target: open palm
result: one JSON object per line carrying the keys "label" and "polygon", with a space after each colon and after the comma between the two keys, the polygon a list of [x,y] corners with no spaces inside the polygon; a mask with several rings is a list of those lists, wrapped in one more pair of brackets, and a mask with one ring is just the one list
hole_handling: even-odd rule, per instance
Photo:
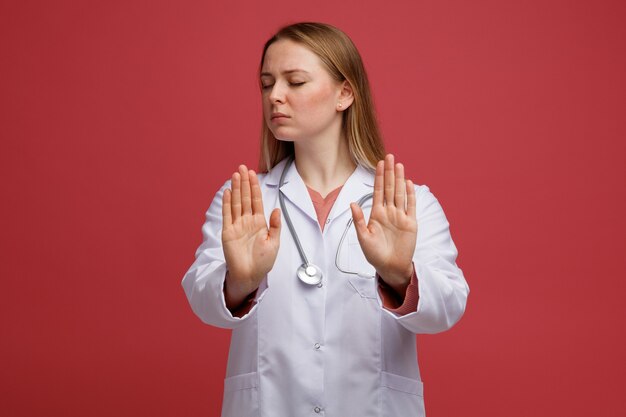
{"label": "open palm", "polygon": [[387,155],[384,161],[380,161],[377,165],[374,186],[373,204],[367,225],[362,211],[355,202],[351,206],[353,217],[358,239],[365,257],[387,284],[396,287],[408,284],[413,271],[412,259],[416,244],[417,230],[415,193],[413,183],[404,179],[404,168],[402,164],[394,164],[394,155]]}
{"label": "open palm", "polygon": [[261,280],[273,267],[279,248],[280,224],[280,210],[275,208],[271,215],[268,228],[265,218],[262,199],[262,195],[256,174],[241,164],[238,171],[232,175],[232,190],[226,189],[223,196],[222,215],[223,219],[222,242],[228,273],[226,284],[226,294],[227,304],[236,305],[259,286]]}

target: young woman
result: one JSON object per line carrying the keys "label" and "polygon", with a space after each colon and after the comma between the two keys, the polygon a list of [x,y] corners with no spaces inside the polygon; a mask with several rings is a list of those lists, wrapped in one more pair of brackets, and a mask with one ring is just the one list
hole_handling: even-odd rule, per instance
{"label": "young woman", "polygon": [[394,161],[393,155],[385,155],[374,113],[368,81],[359,53],[349,38],[334,26],[316,23],[301,23],[284,27],[264,45],[260,69],[263,116],[260,170],[268,173],[257,174],[242,164],[216,195],[207,212],[203,232],[204,239],[182,283],[192,309],[205,323],[233,330],[225,383],[222,416],[398,416],[424,416],[423,391],[416,355],[415,334],[443,332],[457,322],[463,314],[469,289],[455,261],[457,254],[442,208],[426,186],[417,186],[405,178],[403,165]]}

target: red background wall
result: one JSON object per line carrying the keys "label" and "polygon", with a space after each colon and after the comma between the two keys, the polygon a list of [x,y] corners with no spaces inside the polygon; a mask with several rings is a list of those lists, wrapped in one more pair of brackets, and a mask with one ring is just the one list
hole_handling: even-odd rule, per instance
{"label": "red background wall", "polygon": [[146,1],[126,0],[105,2],[43,1],[3,1],[0,6],[0,86],[1,182],[0,413],[4,416],[219,416],[229,332],[202,325],[188,307],[180,282],[199,243],[204,213],[217,189],[240,162],[256,166],[260,109],[256,75],[262,44],[280,25],[300,20],[323,20],[345,29],[360,49],[368,69],[387,146],[404,163],[415,182],[429,185],[445,209],[471,291],[466,316],[451,332],[418,338],[429,416],[613,416],[625,414],[625,219],[626,8],[621,1],[404,1],[367,4],[359,0],[302,4],[281,0],[270,2]]}

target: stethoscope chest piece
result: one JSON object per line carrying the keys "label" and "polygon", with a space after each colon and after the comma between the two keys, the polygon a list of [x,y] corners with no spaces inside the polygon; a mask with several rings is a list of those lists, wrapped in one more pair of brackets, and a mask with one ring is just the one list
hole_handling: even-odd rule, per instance
{"label": "stethoscope chest piece", "polygon": [[317,285],[321,283],[322,279],[322,273],[319,267],[318,267],[310,263],[308,264],[302,264],[298,269],[297,274],[299,279],[304,283],[310,285]]}

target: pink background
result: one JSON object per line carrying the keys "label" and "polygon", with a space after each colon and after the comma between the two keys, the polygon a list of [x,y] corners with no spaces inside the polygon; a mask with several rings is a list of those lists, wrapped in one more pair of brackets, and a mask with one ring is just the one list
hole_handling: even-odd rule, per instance
{"label": "pink background", "polygon": [[446,211],[471,291],[465,318],[449,333],[418,337],[428,416],[617,416],[626,413],[625,274],[626,7],[623,1],[486,1],[287,2],[147,1],[3,1],[0,6],[0,182],[2,186],[0,288],[0,415],[9,416],[219,416],[229,332],[202,325],[189,308],[179,281],[193,260],[205,212],[216,190],[241,162],[256,167],[260,117],[256,72],[263,42],[281,25],[301,20],[325,21],[339,26],[351,36],[365,58],[388,151],[395,153],[416,183],[429,185]]}

